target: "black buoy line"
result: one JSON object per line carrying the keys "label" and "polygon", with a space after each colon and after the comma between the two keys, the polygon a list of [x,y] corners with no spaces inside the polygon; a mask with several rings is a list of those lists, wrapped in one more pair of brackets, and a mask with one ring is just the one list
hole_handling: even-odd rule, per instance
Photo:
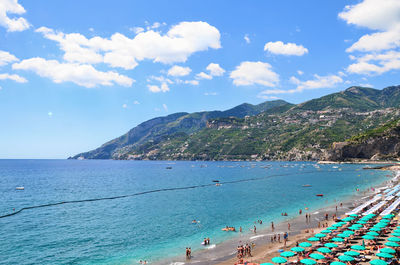
{"label": "black buoy line", "polygon": [[[98,201],[107,200],[111,200],[138,196],[153,193],[172,191],[180,190],[184,190],[214,186],[215,186],[215,182],[210,184],[206,184],[190,186],[181,187],[165,188],[146,191],[136,193],[132,194],[122,195],[110,197],[105,197],[88,199],[78,200],[64,201],[46,204],[33,206],[24,207],[18,210],[11,213],[0,216],[0,219],[13,216],[18,214],[26,210],[62,205],[66,204],[81,203]],[[250,178],[237,180],[227,181],[218,183],[222,184],[233,184],[237,183],[254,181],[261,180],[274,177],[285,176],[293,175],[298,173],[291,173],[289,174],[278,174],[261,177]],[[305,171],[300,174],[306,174],[319,173],[318,171]],[[337,173],[337,171],[327,171],[323,173]],[[352,170],[343,170],[340,172],[347,171],[354,171]]]}

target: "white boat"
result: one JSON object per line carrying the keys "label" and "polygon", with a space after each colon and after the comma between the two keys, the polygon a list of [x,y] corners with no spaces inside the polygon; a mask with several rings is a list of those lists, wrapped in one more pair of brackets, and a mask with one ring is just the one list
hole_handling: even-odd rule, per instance
{"label": "white boat", "polygon": [[24,190],[24,187],[20,186],[22,187],[16,187],[16,190]]}

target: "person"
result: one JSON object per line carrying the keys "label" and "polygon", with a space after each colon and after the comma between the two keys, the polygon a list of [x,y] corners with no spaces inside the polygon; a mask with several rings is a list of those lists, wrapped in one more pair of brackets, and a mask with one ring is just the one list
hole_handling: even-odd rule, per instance
{"label": "person", "polygon": [[256,233],[256,226],[254,224],[254,233]]}
{"label": "person", "polygon": [[296,247],[299,247],[299,243],[300,242],[296,241]]}
{"label": "person", "polygon": [[188,258],[191,259],[191,248],[189,246],[188,253],[189,251],[188,255]]}
{"label": "person", "polygon": [[211,238],[207,237],[207,245],[211,244],[210,243],[210,239]]}
{"label": "person", "polygon": [[302,213],[302,209],[299,209],[299,215],[303,214]]}
{"label": "person", "polygon": [[271,222],[271,228],[273,232],[274,230],[274,224],[275,223]]}
{"label": "person", "polygon": [[242,227],[240,225],[240,234],[242,231]]}
{"label": "person", "polygon": [[290,223],[288,223],[288,229],[290,232],[290,227],[291,227]]}
{"label": "person", "polygon": [[284,241],[284,245],[286,248],[286,246],[288,235],[286,231],[283,236]]}
{"label": "person", "polygon": [[278,234],[278,242],[280,243],[281,242],[280,239],[280,234]]}

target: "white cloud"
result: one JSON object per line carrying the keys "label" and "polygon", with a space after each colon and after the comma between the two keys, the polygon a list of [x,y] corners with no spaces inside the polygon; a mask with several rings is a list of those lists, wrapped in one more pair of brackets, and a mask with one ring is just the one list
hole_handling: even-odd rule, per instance
{"label": "white cloud", "polygon": [[204,95],[207,96],[215,96],[219,94],[216,92],[205,92]]}
{"label": "white cloud", "polygon": [[299,70],[297,72],[298,75],[303,75],[305,73],[303,71]]}
{"label": "white cloud", "polygon": [[126,109],[128,106],[127,104],[122,104],[122,108]]}
{"label": "white cloud", "polygon": [[129,29],[135,33],[136,34],[140,34],[138,33],[144,32],[145,29],[142,27],[133,27]]}
{"label": "white cloud", "polygon": [[0,66],[3,66],[8,64],[12,62],[18,61],[18,58],[8,52],[4,51],[1,51],[0,49]]}
{"label": "white cloud", "polygon": [[168,111],[168,108],[166,104],[164,104],[162,105],[164,110],[167,111]]}
{"label": "white cloud", "polygon": [[112,67],[120,67],[126,69],[132,69],[136,67],[139,61],[146,60],[152,60],[153,62],[170,63],[185,62],[189,56],[196,52],[209,50],[209,48],[216,49],[221,48],[220,39],[220,32],[214,27],[205,22],[182,22],[170,28],[166,34],[150,30],[138,33],[135,37],[131,39],[120,33],[113,34],[110,38],[94,37],[89,39],[78,33],[65,34],[61,32],[56,32],[50,28],[41,27],[36,31],[43,34],[45,38],[58,42],[61,48],[64,52],[64,59],[69,62],[90,63],[88,64],[104,62]]}
{"label": "white cloud", "polygon": [[389,71],[394,70],[400,70],[400,51],[395,51],[391,50],[384,53],[377,53],[367,54],[363,56],[359,57],[352,56],[351,59],[357,61],[347,67],[347,71],[350,73],[371,75],[375,74],[382,74]]}
{"label": "white cloud", "polygon": [[167,83],[163,83],[159,86],[153,85],[147,85],[148,88],[150,92],[156,93],[163,92],[168,92],[170,90]]}
{"label": "white cloud", "polygon": [[184,67],[176,65],[173,65],[168,71],[168,75],[173,76],[185,76],[190,74],[191,70],[189,67]]}
{"label": "white cloud", "polygon": [[322,88],[330,88],[334,87],[338,84],[343,82],[342,78],[336,75],[330,75],[324,76],[314,75],[314,79],[305,81],[301,81],[297,78],[293,76],[290,78],[290,82],[298,86],[294,89],[285,90],[279,89],[274,89],[266,90],[260,93],[259,97],[265,98],[265,97],[270,95],[287,94],[291,94],[301,92],[305,90],[308,90]]}
{"label": "white cloud", "polygon": [[8,32],[22,31],[27,29],[31,26],[30,25],[26,19],[21,17],[15,18],[11,18],[7,15],[12,14],[21,15],[25,13],[26,11],[23,6],[18,3],[18,0],[1,0],[0,3],[0,25],[6,28]]}
{"label": "white cloud", "polygon": [[276,41],[278,42],[270,42],[266,43],[264,47],[264,51],[267,51],[273,54],[288,55],[292,55],[301,56],[307,53],[308,53],[308,49],[302,46],[303,45],[298,45],[294,43],[289,43],[285,44],[281,41]]}
{"label": "white cloud", "polygon": [[140,102],[136,100],[132,103],[136,105],[140,104]]}
{"label": "white cloud", "polygon": [[153,76],[148,76],[150,77],[146,80],[149,82],[151,82],[153,80],[157,81],[161,83],[173,84],[174,82],[168,78],[167,78],[163,76],[157,76],[151,75]]}
{"label": "white cloud", "polygon": [[16,74],[12,74],[4,73],[2,74],[0,74],[0,80],[12,80],[19,83],[24,83],[28,82],[25,78],[20,76]]}
{"label": "white cloud", "polygon": [[368,83],[364,83],[360,84],[360,86],[365,87],[374,88],[374,86],[372,84]]}
{"label": "white cloud", "polygon": [[225,71],[222,67],[221,68],[219,64],[214,63],[210,63],[205,69],[209,71],[211,76],[222,76],[225,72]]}
{"label": "white cloud", "polygon": [[201,73],[196,74],[196,78],[199,79],[204,79],[211,80],[213,77],[210,75],[204,72],[199,72]]}
{"label": "white cloud", "polygon": [[48,60],[38,57],[24,60],[19,63],[14,63],[11,68],[18,70],[29,70],[34,72],[40,76],[51,79],[54,83],[71,82],[89,88],[100,85],[105,86],[110,86],[116,84],[123,86],[131,86],[134,80],[128,77],[112,71],[104,72],[99,71],[90,65],[84,65],[72,63],[61,63],[55,60]]}
{"label": "white cloud", "polygon": [[257,85],[255,84],[271,87],[276,86],[279,82],[279,75],[271,70],[273,68],[270,64],[262,62],[255,62],[245,61],[240,64],[235,70],[230,73],[230,78],[233,79],[233,83],[237,86]]}
{"label": "white cloud", "polygon": [[53,114],[50,110],[47,114],[50,118],[54,115]]}
{"label": "white cloud", "polygon": [[195,86],[199,85],[199,81],[197,80],[185,80],[184,83],[186,84],[195,85]]}
{"label": "white cloud", "polygon": [[261,98],[265,100],[276,100],[280,98],[276,96],[271,96],[263,94],[263,92],[262,92],[256,96],[259,98]]}
{"label": "white cloud", "polygon": [[251,41],[248,35],[249,34],[245,34],[244,39],[245,40],[248,45]]}

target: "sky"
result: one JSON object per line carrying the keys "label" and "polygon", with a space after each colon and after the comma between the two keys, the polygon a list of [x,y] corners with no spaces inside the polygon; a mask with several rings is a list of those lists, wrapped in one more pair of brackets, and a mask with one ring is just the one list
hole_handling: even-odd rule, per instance
{"label": "sky", "polygon": [[242,1],[230,0],[209,1],[181,0],[156,1],[48,0],[0,0],[0,146],[0,158],[64,158],[93,149],[149,119],[178,112],[193,112],[207,110],[225,110],[245,102],[255,104],[269,100],[282,99],[292,103],[298,103],[339,91],[355,85],[371,87],[378,89],[399,84],[400,56],[400,0],[329,1],[311,0]]}

